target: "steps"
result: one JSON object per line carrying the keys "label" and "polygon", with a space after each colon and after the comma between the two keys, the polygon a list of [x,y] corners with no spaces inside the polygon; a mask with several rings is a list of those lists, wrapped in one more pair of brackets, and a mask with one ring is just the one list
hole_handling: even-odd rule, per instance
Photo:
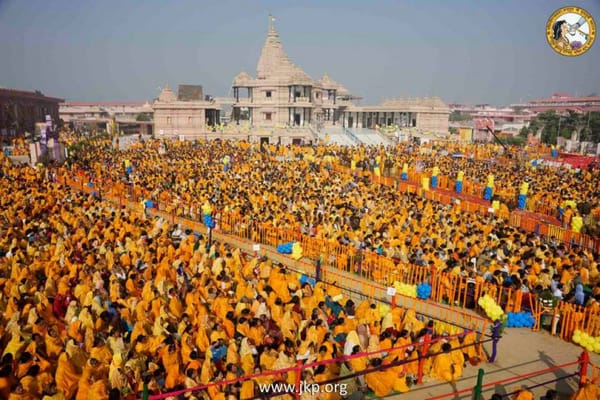
{"label": "steps", "polygon": [[366,128],[352,128],[348,130],[350,130],[357,138],[360,142],[366,145],[372,145],[376,146],[381,145],[391,145],[392,141],[388,138],[381,134],[375,130],[370,129]]}
{"label": "steps", "polygon": [[326,135],[329,135],[329,142],[339,144],[337,145],[353,146],[361,144],[359,140],[354,138],[346,132],[345,128],[335,126],[337,127],[327,127],[322,129],[319,133],[319,137],[321,140],[325,140]]}

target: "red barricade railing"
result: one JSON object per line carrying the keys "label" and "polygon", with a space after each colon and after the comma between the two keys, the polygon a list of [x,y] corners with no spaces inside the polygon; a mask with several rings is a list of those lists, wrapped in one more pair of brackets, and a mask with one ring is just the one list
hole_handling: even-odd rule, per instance
{"label": "red barricade railing", "polygon": [[[450,392],[427,398],[427,400],[439,400],[447,398],[472,398],[471,396],[466,397],[478,389],[482,392],[492,389],[496,389],[508,384],[513,384],[517,382],[525,381],[530,382],[533,377],[537,377],[552,373],[553,377],[541,383],[523,385],[525,389],[529,390],[548,385],[555,382],[576,377],[580,378],[586,373],[582,374],[583,366],[588,364],[589,357],[585,358],[585,351],[576,361],[554,366],[539,370],[506,378],[483,384],[478,388],[470,388],[458,391]],[[563,369],[576,366],[580,366],[569,374],[565,374]],[[519,392],[514,391],[502,396],[507,399]],[[563,371],[558,378],[556,371]],[[515,390],[514,386],[509,389]]]}

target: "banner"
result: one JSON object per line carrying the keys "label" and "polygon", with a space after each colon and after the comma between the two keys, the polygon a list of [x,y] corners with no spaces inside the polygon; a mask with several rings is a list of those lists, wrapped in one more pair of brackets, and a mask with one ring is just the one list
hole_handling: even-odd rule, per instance
{"label": "banner", "polygon": [[432,171],[431,184],[432,189],[433,188],[436,188],[438,183],[438,180],[439,168],[436,166],[435,165]]}
{"label": "banner", "polygon": [[401,175],[401,179],[405,181],[409,180],[408,179],[408,164],[406,163],[404,163]]}
{"label": "banner", "polygon": [[41,130],[40,144],[41,152],[42,155],[46,153],[47,149],[47,127],[42,127]]}
{"label": "banner", "polygon": [[455,192],[457,193],[461,193],[463,188],[463,181],[464,173],[463,171],[459,171],[457,175],[457,179],[455,183]]}
{"label": "banner", "polygon": [[458,129],[460,137],[461,140],[467,142],[472,142],[473,138],[473,129],[469,127],[462,127]]}
{"label": "banner", "polygon": [[474,119],[475,128],[478,130],[486,130],[486,132],[488,128],[492,130],[493,132],[495,129],[495,123],[493,119],[491,118],[481,118],[479,119]]}
{"label": "banner", "polygon": [[53,159],[56,161],[60,161],[61,159],[60,143],[59,142],[58,137],[55,136],[53,140],[54,155]]}

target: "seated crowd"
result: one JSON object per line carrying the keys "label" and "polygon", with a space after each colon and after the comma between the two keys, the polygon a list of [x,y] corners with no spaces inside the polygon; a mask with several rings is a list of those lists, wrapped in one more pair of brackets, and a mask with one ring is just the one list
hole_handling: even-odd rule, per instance
{"label": "seated crowd", "polygon": [[[454,205],[444,205],[373,183],[365,173],[336,167],[351,158],[363,164],[377,156],[392,159],[395,169],[415,157],[413,150],[399,145],[396,149],[268,146],[263,152],[256,145],[215,141],[210,143],[149,142],[126,151],[113,151],[109,141],[91,141],[75,153],[66,167],[46,168],[14,167],[3,157],[0,161],[0,315],[0,397],[9,399],[138,398],[146,383],[151,393],[169,392],[310,363],[333,359],[338,361],[304,369],[303,381],[321,383],[374,368],[374,373],[342,380],[353,391],[368,387],[376,396],[407,391],[414,380],[425,336],[440,334],[435,322],[419,319],[412,310],[395,309],[387,312],[381,304],[354,301],[334,286],[300,281],[297,273],[263,259],[249,258],[239,250],[189,231],[174,235],[175,228],[161,219],[120,208],[101,198],[105,195],[141,196],[180,215],[200,219],[202,205],[209,203],[219,211],[215,218],[225,220],[227,215],[297,231],[328,241],[387,256],[399,263],[411,263],[528,292],[550,291],[555,297],[597,309],[600,305],[599,256],[587,248],[569,247],[523,231],[494,216],[465,213]],[[452,383],[460,376],[467,361],[480,359],[473,331],[457,336],[443,338],[428,349],[425,375]],[[599,188],[597,170],[562,176],[525,168],[503,174],[523,173],[533,181],[534,193],[551,190],[563,178],[570,186],[565,198],[582,200]],[[192,398],[248,399],[260,395],[260,385],[277,382],[296,383],[295,372],[262,376],[234,385],[220,384],[185,396]],[[485,180],[488,164],[440,157],[439,167],[450,174],[465,169]],[[72,176],[99,189],[94,196],[84,195],[57,182]],[[303,394],[304,398],[338,398],[340,393]],[[353,358],[352,354],[403,347],[395,350]],[[434,162],[419,154],[426,167]]]}
{"label": "seated crowd", "polygon": [[[348,393],[368,387],[378,398],[394,391],[405,392],[414,380],[426,335],[441,339],[430,346],[424,371],[427,376],[453,383],[460,377],[466,362],[480,359],[476,333],[467,331],[460,335],[444,337],[434,322],[421,319],[412,310],[388,309],[368,301],[355,302],[336,287],[317,282],[302,282],[296,273],[265,259],[251,258],[221,242],[209,243],[207,236],[189,231],[175,233],[176,229],[160,218],[151,218],[90,195],[85,195],[56,182],[56,175],[42,168],[16,167],[1,158],[0,181],[3,189],[0,203],[0,397],[11,399],[64,399],[139,398],[146,384],[152,395],[219,382],[325,360],[337,361],[304,369],[301,378],[306,382],[324,383],[332,379],[376,368],[371,374],[342,380]],[[259,385],[277,382],[296,383],[294,372],[265,375],[233,385],[217,385],[184,396],[199,399],[249,399],[262,394]],[[340,399],[340,393],[303,394],[303,399]],[[350,357],[361,352],[370,352],[369,356]],[[280,394],[274,398],[286,399],[293,396]]]}
{"label": "seated crowd", "polygon": [[[110,149],[110,143],[99,143],[73,156],[69,171],[61,173],[73,176],[84,171],[80,179],[103,184],[114,194],[131,194],[150,199],[161,208],[173,208],[173,213],[199,220],[202,205],[208,202],[220,212],[224,222],[227,215],[304,233],[321,239],[384,255],[403,263],[412,263],[534,293],[549,291],[556,297],[597,308],[600,293],[598,264],[600,256],[587,248],[569,247],[510,226],[507,221],[488,215],[465,213],[457,205],[445,205],[416,196],[401,193],[392,187],[377,185],[357,171],[335,168],[335,164],[351,156],[373,158],[379,148],[297,147],[269,146],[262,152],[257,145],[241,142],[237,143],[214,141],[207,143],[172,142],[151,142],[130,151],[115,151]],[[573,183],[573,190],[586,190],[589,185]],[[595,171],[587,177],[597,184],[600,174]],[[400,147],[394,149],[400,157],[411,156]],[[577,294],[578,283],[586,290],[584,298]],[[230,160],[227,168],[222,164],[225,157]],[[547,172],[532,175],[543,179]],[[590,197],[590,201],[598,201],[599,197]]]}

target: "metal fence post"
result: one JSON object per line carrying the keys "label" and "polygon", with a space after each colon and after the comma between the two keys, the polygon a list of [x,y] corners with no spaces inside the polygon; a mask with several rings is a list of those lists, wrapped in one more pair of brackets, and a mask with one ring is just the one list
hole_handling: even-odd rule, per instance
{"label": "metal fence post", "polygon": [[483,369],[480,368],[478,371],[477,383],[474,389],[473,396],[473,400],[480,400],[481,398],[483,382],[483,378],[485,373]]}
{"label": "metal fence post", "polygon": [[590,359],[588,351],[583,351],[580,356],[579,359],[580,364],[579,373],[579,388],[583,387],[586,382],[587,378],[588,365],[590,360]]}
{"label": "metal fence post", "polygon": [[497,355],[497,345],[501,337],[500,332],[500,331],[502,324],[500,320],[495,320],[492,329],[492,353],[489,358],[488,362],[495,362]]}

